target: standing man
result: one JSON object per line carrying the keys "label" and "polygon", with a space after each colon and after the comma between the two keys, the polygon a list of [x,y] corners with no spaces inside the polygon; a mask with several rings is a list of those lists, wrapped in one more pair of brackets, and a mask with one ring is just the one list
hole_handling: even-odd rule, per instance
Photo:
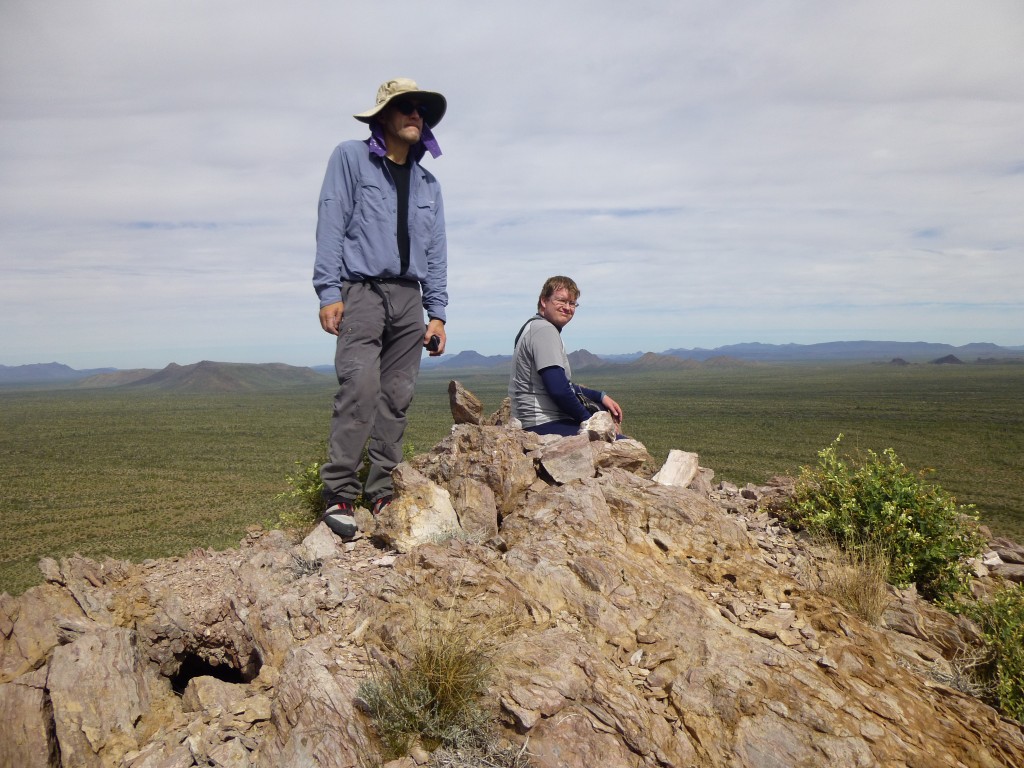
{"label": "standing man", "polygon": [[[339,387],[334,399],[327,461],[321,469],[326,507],[322,520],[340,537],[349,541],[358,531],[353,506],[360,493],[373,504],[374,515],[391,501],[393,492],[391,473],[402,457],[402,441],[424,346],[433,357],[442,354],[446,344],[447,250],[441,190],[436,178],[419,163],[427,150],[435,158],[442,154],[432,132],[446,112],[446,99],[439,93],[420,90],[413,80],[398,77],[379,86],[375,107],[353,116],[371,127],[369,139],[342,142],[331,155],[320,195],[313,283],[320,300],[319,322],[325,331],[337,337],[335,364]],[[371,463],[364,488],[358,478],[364,445]]]}

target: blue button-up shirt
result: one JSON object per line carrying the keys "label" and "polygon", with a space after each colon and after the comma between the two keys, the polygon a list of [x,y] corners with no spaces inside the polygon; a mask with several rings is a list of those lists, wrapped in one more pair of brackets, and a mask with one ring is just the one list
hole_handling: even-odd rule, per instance
{"label": "blue button-up shirt", "polygon": [[430,318],[446,320],[447,292],[447,249],[442,196],[439,183],[431,173],[411,158],[408,222],[410,241],[409,271],[402,275],[397,240],[397,194],[394,183],[381,158],[370,151],[367,141],[346,141],[336,147],[330,158],[320,194],[316,235],[316,254],[313,282],[321,307],[342,301],[341,284],[346,281],[360,281],[372,278],[403,278],[417,281],[421,284],[423,306]]}

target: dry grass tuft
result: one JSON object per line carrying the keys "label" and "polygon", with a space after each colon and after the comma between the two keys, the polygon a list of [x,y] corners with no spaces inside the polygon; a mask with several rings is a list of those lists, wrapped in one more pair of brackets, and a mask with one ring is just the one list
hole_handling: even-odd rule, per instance
{"label": "dry grass tuft", "polygon": [[987,701],[992,699],[995,692],[995,685],[990,678],[990,673],[986,671],[992,661],[992,653],[988,648],[960,648],[949,662],[951,670],[948,676],[934,669],[931,673],[932,677],[938,681],[968,695]]}
{"label": "dry grass tuft", "polygon": [[295,578],[299,579],[319,572],[322,567],[323,563],[322,559],[309,557],[303,554],[297,553],[293,553],[290,569]]}
{"label": "dry grass tuft", "polygon": [[370,717],[382,744],[384,757],[389,759],[406,755],[416,743],[447,761],[435,764],[448,766],[473,765],[524,768],[529,765],[525,751],[499,746],[494,734],[491,715],[483,706],[483,695],[496,670],[498,644],[511,628],[506,617],[482,621],[461,616],[453,606],[442,614],[421,618],[401,650],[404,661],[396,664],[374,662],[371,677],[359,690],[361,705]]}
{"label": "dry grass tuft", "polygon": [[833,598],[857,616],[873,625],[878,624],[890,600],[888,581],[890,561],[884,548],[880,543],[870,540],[850,549],[843,549],[834,541],[824,540],[819,543],[826,553],[826,558],[820,569],[823,593]]}

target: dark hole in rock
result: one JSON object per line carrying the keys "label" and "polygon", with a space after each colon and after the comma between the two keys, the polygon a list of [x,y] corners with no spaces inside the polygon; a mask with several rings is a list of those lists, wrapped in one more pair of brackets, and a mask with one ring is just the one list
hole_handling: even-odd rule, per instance
{"label": "dark hole in rock", "polygon": [[183,658],[176,673],[170,679],[172,689],[179,695],[183,694],[190,680],[196,677],[209,676],[225,682],[235,684],[248,683],[258,675],[260,667],[259,659],[254,655],[246,666],[244,671],[227,664],[213,665],[208,661],[190,653]]}

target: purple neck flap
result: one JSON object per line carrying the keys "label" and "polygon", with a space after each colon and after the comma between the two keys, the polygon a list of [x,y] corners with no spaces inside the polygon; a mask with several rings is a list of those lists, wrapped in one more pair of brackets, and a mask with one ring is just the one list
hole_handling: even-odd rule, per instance
{"label": "purple neck flap", "polygon": [[[433,158],[441,156],[442,152],[429,126],[424,122],[421,134],[421,140],[409,150],[417,163],[428,150]],[[379,157],[386,157],[386,148],[383,127],[375,121],[371,126],[371,135],[369,141],[369,148],[371,153]]]}

